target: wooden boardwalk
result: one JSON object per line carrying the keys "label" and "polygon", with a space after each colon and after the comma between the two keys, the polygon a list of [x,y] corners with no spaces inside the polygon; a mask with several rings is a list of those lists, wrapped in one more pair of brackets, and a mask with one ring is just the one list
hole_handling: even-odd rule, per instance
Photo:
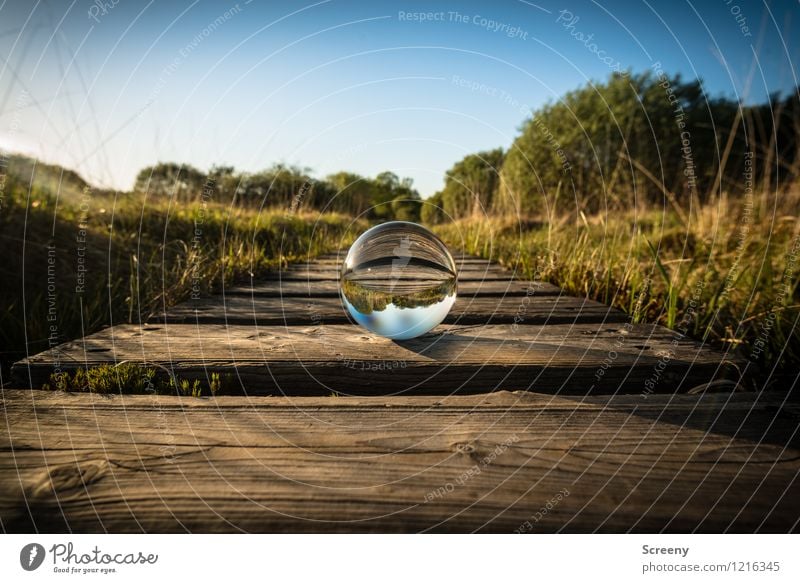
{"label": "wooden boardwalk", "polygon": [[[800,515],[799,406],[769,394],[701,392],[705,382],[735,377],[738,362],[655,325],[630,325],[623,313],[586,299],[569,297],[550,284],[521,281],[494,263],[460,256],[459,298],[446,323],[414,341],[394,342],[373,336],[349,322],[337,296],[338,256],[288,268],[269,280],[228,288],[218,297],[190,301],[158,315],[145,325],[118,325],[17,363],[11,371],[16,390],[4,390],[0,466],[0,523],[5,531],[213,532],[340,531],[611,531],[795,531]],[[45,382],[56,362],[64,369],[123,361],[141,362],[191,378],[226,372],[236,379],[235,395],[212,398],[70,394],[28,390]]]}

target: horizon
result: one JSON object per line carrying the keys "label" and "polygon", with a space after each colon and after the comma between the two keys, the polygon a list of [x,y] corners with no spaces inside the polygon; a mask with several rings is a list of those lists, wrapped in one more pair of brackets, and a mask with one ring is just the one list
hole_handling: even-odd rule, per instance
{"label": "horizon", "polygon": [[441,189],[446,171],[466,154],[501,147],[506,151],[530,112],[591,81],[604,81],[615,70],[641,73],[658,64],[669,74],[681,74],[685,80],[701,78],[708,98],[725,97],[749,104],[765,102],[770,94],[796,91],[795,64],[800,48],[787,44],[800,12],[797,3],[726,2],[662,14],[647,2],[632,7],[613,1],[608,9],[589,2],[575,2],[568,8],[556,3],[512,1],[489,7],[471,1],[454,10],[443,3],[374,3],[367,7],[331,0],[302,3],[283,2],[262,6],[247,1],[214,5],[199,0],[166,6],[149,3],[141,10],[122,1],[74,3],[65,11],[44,3],[4,2],[0,8],[3,23],[0,34],[0,73],[4,88],[0,96],[0,147],[74,170],[96,187],[128,191],[141,168],[160,162],[176,162],[208,171],[212,165],[230,165],[248,174],[281,163],[309,168],[317,179],[342,169],[371,177],[386,170],[411,179],[423,198]]}

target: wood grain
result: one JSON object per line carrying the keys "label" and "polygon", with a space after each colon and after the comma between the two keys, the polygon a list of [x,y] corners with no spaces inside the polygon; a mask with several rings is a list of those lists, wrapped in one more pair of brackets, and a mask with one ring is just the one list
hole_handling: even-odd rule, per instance
{"label": "wood grain", "polygon": [[788,532],[796,529],[800,515],[800,454],[796,437],[799,408],[771,395],[732,395],[568,398],[505,392],[473,397],[317,398],[241,398],[106,397],[5,390],[2,396],[0,447],[0,523],[7,532],[414,532],[418,531],[561,532]]}
{"label": "wood grain", "polygon": [[[339,280],[340,274],[339,267],[333,262],[328,263],[315,261],[310,263],[301,263],[293,264],[272,274],[270,278],[287,281],[296,280],[309,280],[314,281]],[[510,271],[495,264],[462,265],[457,274],[459,281],[506,281],[520,276],[520,274]]]}
{"label": "wood grain", "polygon": [[[483,258],[472,255],[459,252],[451,253],[457,266],[476,264],[484,264],[491,263],[496,264],[496,262],[489,258]],[[308,263],[314,262],[329,263],[333,263],[340,264],[345,258],[349,249],[338,252],[322,254],[305,260]]]}
{"label": "wood grain", "polygon": [[355,326],[319,324],[310,326],[267,326],[170,324],[158,326],[118,325],[15,364],[11,376],[18,385],[40,386],[57,366],[66,369],[127,361],[143,362],[163,367],[185,377],[207,379],[212,372],[229,373],[236,378],[234,390],[254,394],[329,394],[333,390],[350,394],[465,393],[502,389],[521,389],[564,394],[684,391],[703,383],[734,374],[738,361],[656,326],[619,324],[443,326],[417,339],[397,342],[373,335]]}
{"label": "wood grain", "polygon": [[[249,295],[269,297],[339,297],[339,281],[335,279],[321,280],[272,280],[256,280],[247,284],[240,284],[226,287],[222,295]],[[527,295],[564,295],[558,287],[546,282],[513,280],[463,280],[458,283],[458,296],[463,297],[474,297],[478,296],[499,297],[504,296],[521,297]]]}
{"label": "wood grain", "polygon": [[[417,339],[394,343],[348,323],[336,294],[339,253],[310,264],[288,267],[270,280],[228,290],[225,295],[188,302],[167,311],[159,325],[119,325],[28,358],[11,368],[16,386],[39,387],[52,371],[132,360],[189,378],[208,378],[211,372],[228,373],[245,396],[201,399],[147,395],[119,397],[3,389],[0,446],[0,527],[9,532],[384,532],[449,531],[531,532],[796,531],[799,514],[798,406],[767,394],[674,394],[735,373],[739,359],[709,349],[656,325],[629,325],[621,312],[582,298],[564,297],[556,287],[513,280],[513,273],[483,260],[460,257],[459,298],[446,324]],[[288,398],[253,396],[273,394],[307,395]],[[352,397],[311,397],[334,392]]]}
{"label": "wood grain", "polygon": [[[336,297],[286,298],[263,296],[249,296],[234,295],[206,297],[182,303],[152,318],[150,322],[186,323],[205,324],[220,323],[256,325],[308,325],[313,323],[342,324],[351,322],[343,306],[341,299]],[[539,323],[561,324],[565,323],[624,322],[627,316],[622,312],[589,299],[566,296],[540,295],[534,293],[530,298],[511,297],[458,297],[455,304],[445,319],[446,323],[460,324]]]}

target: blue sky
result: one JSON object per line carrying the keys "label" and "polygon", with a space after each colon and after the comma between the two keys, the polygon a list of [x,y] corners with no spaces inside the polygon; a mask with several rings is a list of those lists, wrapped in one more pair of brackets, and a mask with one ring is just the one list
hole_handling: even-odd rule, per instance
{"label": "blue sky", "polygon": [[140,168],[158,161],[188,162],[204,170],[215,164],[229,164],[246,171],[257,171],[278,161],[310,167],[318,177],[342,169],[372,176],[386,169],[411,178],[424,197],[442,187],[444,172],[466,153],[510,144],[530,110],[590,81],[605,79],[614,67],[643,71],[659,61],[665,71],[703,80],[709,96],[725,95],[757,103],[772,91],[790,92],[795,85],[800,49],[800,8],[797,2],[720,1],[716,2],[531,2],[516,0],[485,2],[361,2],[306,0],[295,2],[145,1],[113,0],[38,1],[0,0],[0,149],[20,151],[76,169],[96,184],[128,190]]}

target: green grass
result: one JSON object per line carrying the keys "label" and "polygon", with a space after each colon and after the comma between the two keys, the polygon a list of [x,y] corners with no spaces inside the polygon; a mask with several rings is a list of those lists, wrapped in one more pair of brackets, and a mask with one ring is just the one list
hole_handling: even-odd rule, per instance
{"label": "green grass", "polygon": [[[77,182],[53,191],[53,177],[44,184],[8,179],[0,204],[0,239],[4,252],[0,268],[0,356],[4,364],[106,326],[126,322],[137,323],[195,294],[213,293],[236,280],[259,277],[290,262],[349,245],[369,225],[338,214],[298,214],[282,208],[233,208],[213,201],[175,204],[168,199],[146,199],[143,195],[91,192],[85,197]],[[800,220],[800,190],[773,195],[762,194],[749,199],[719,199],[691,210],[628,208],[589,217],[552,208],[547,219],[497,217],[465,219],[434,228],[453,247],[494,259],[518,269],[526,277],[550,281],[569,294],[586,296],[627,311],[633,322],[657,322],[686,335],[738,353],[748,361],[746,380],[753,386],[768,386],[785,375],[793,378],[800,355]],[[115,367],[85,370],[52,378],[49,386],[67,390],[101,392],[143,391],[141,384],[149,377],[161,392],[202,395],[219,393],[224,383],[218,376],[203,380],[181,379],[124,364]]]}
{"label": "green grass", "polygon": [[223,376],[215,372],[211,373],[208,379],[186,378],[167,371],[161,371],[149,366],[128,362],[122,362],[115,365],[103,365],[50,374],[49,382],[42,387],[46,390],[59,390],[69,392],[84,392],[102,394],[160,394],[190,396],[196,397],[213,396],[230,393],[236,385],[230,375]]}
{"label": "green grass", "polygon": [[154,199],[131,193],[117,195],[77,190],[74,185],[54,192],[51,184],[28,183],[9,175],[0,205],[0,239],[4,258],[0,265],[0,360],[5,364],[69,339],[78,338],[106,326],[127,322],[138,323],[195,294],[214,293],[238,280],[262,276],[286,264],[348,245],[367,225],[340,214],[296,213],[288,209],[233,208],[213,201],[174,204],[168,199]]}
{"label": "green grass", "polygon": [[784,378],[794,378],[800,357],[800,222],[796,213],[800,205],[800,191],[782,193],[777,200],[763,194],[751,200],[724,198],[695,209],[684,218],[667,209],[620,209],[598,216],[571,215],[555,211],[544,223],[512,218],[485,218],[466,219],[434,228],[449,245],[492,259],[518,269],[524,277],[551,281],[569,294],[585,296],[625,310],[633,322],[656,322],[691,337],[705,341],[718,348],[734,351],[747,360],[746,381],[750,388],[770,386]]}

